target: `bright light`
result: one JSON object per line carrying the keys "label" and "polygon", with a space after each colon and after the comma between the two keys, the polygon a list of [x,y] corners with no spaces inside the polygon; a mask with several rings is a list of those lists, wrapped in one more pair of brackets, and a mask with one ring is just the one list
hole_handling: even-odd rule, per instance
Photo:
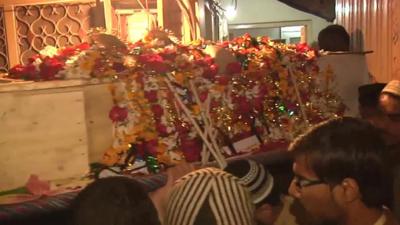
{"label": "bright light", "polygon": [[235,8],[233,6],[229,6],[226,8],[225,15],[229,20],[234,18],[235,17],[237,12]]}
{"label": "bright light", "polygon": [[154,27],[155,21],[154,15],[150,14],[149,12],[143,11],[134,14],[128,17],[128,40],[133,43],[139,40],[144,37],[146,33]]}

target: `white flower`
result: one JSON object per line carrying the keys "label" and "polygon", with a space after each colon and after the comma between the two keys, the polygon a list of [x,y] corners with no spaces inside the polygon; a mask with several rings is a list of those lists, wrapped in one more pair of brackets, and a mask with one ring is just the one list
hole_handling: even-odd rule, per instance
{"label": "white flower", "polygon": [[58,55],[58,49],[56,47],[49,45],[48,44],[45,48],[40,51],[39,52],[40,55],[44,56],[53,57],[57,55]]}

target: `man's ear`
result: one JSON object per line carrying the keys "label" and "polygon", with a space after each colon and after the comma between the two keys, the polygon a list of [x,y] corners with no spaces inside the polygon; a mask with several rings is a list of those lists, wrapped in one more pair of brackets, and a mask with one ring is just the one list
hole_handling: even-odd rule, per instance
{"label": "man's ear", "polygon": [[344,193],[344,200],[348,203],[352,202],[361,198],[360,189],[359,191],[359,186],[355,179],[351,178],[346,178],[342,181],[341,186],[343,187]]}

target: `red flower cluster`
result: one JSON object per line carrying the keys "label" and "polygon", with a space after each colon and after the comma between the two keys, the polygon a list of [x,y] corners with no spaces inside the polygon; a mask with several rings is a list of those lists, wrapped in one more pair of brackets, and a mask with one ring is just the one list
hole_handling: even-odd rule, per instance
{"label": "red flower cluster", "polygon": [[123,121],[127,118],[128,114],[128,112],[127,108],[123,108],[118,106],[114,106],[109,113],[109,118],[114,122],[119,122]]}
{"label": "red flower cluster", "polygon": [[237,62],[231,62],[233,63],[229,63],[226,67],[226,71],[225,71],[228,75],[237,74],[241,73],[242,71],[242,67],[241,63]]}
{"label": "red flower cluster", "polygon": [[[55,57],[46,57],[42,58],[38,57],[32,58],[28,64],[24,66],[24,65],[19,64],[10,69],[9,73],[9,77],[14,79],[35,80],[33,81],[48,80],[52,80],[59,79],[55,76],[59,71],[63,69],[64,65],[64,62]],[[38,65],[38,69],[33,63],[38,59],[42,62]]]}
{"label": "red flower cluster", "polygon": [[77,54],[81,51],[88,49],[91,46],[87,43],[83,43],[73,47],[67,47],[59,50],[58,54],[52,57],[44,56],[39,54],[31,57],[26,65],[19,64],[15,66],[9,70],[9,77],[13,79],[19,79],[39,81],[45,81],[49,80],[62,79],[62,77],[57,77],[57,75],[60,71],[64,69],[65,61],[72,56]]}
{"label": "red flower cluster", "polygon": [[306,44],[308,43],[300,43],[296,45],[296,51],[300,53],[306,53],[311,50],[313,50]]}
{"label": "red flower cluster", "polygon": [[182,138],[181,141],[181,145],[180,145],[184,155],[187,162],[193,162],[200,161],[201,158],[200,154],[202,150],[202,141],[199,139],[190,139]]}
{"label": "red flower cluster", "polygon": [[153,70],[155,72],[160,74],[164,74],[170,70],[171,69],[169,65],[165,63],[164,64],[164,59],[158,54],[143,54],[139,56],[138,61],[139,63],[143,64],[145,69],[149,70]]}

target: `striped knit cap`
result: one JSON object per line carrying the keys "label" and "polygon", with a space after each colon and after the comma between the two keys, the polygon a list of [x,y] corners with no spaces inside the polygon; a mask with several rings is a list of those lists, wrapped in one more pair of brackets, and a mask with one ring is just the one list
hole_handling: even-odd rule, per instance
{"label": "striped knit cap", "polygon": [[254,225],[254,206],[251,201],[250,195],[247,189],[239,181],[239,179],[228,173],[216,168],[205,168],[190,173],[177,181],[173,189],[168,203],[167,212],[166,225],[199,225],[203,224],[212,225]]}
{"label": "striped knit cap", "polygon": [[235,160],[237,161],[230,162],[224,170],[229,173],[230,173],[239,178],[241,183],[249,189],[253,203],[256,204],[261,202],[268,197],[271,192],[274,185],[274,178],[269,172],[262,164],[257,162],[253,160]]}

